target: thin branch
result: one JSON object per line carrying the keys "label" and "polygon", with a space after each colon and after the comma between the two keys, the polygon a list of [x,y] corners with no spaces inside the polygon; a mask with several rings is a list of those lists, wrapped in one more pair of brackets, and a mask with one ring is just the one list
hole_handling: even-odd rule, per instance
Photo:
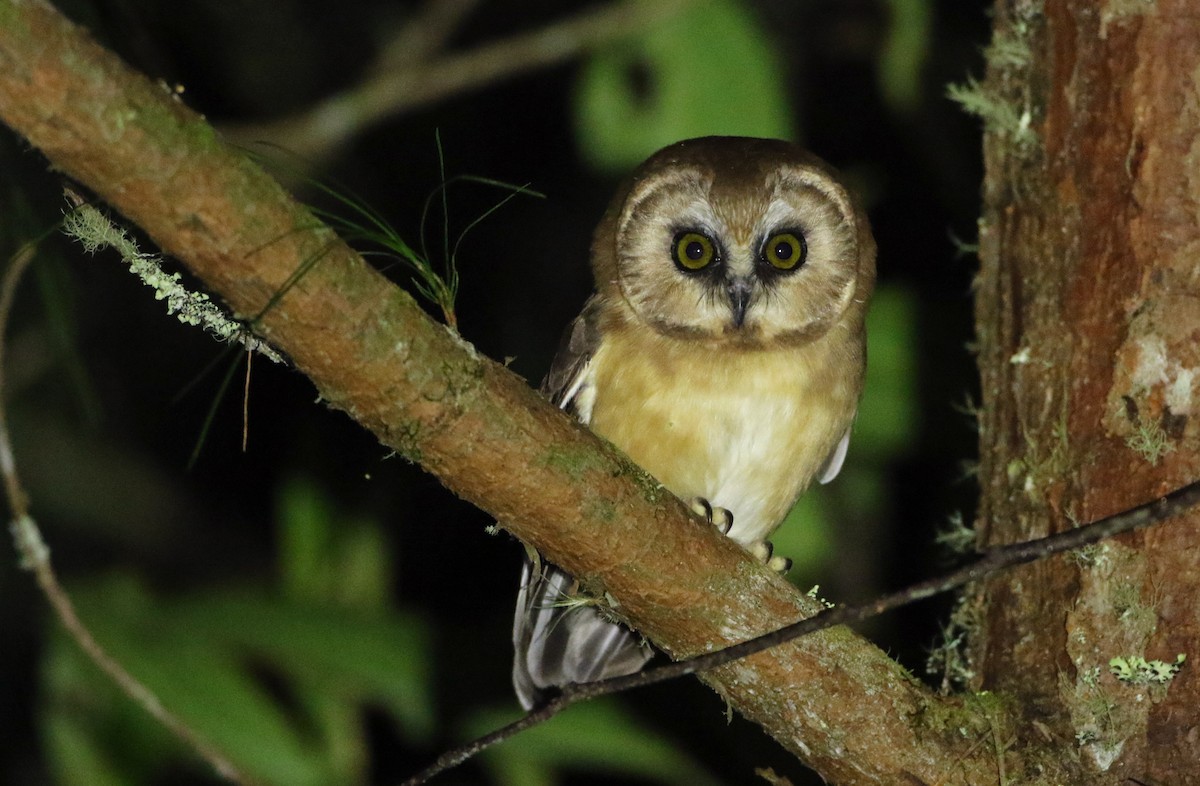
{"label": "thin branch", "polygon": [[0,284],[0,467],[11,516],[10,529],[22,566],[32,572],[67,633],[81,649],[125,694],[207,762],[223,779],[240,784],[251,783],[225,755],[188,726],[183,720],[166,708],[152,691],[132,675],[99,644],[77,614],[70,598],[59,582],[50,560],[50,551],[37,524],[29,512],[29,499],[20,481],[8,427],[7,409],[4,405],[6,332],[18,283],[35,256],[36,242],[25,244],[11,259]]}
{"label": "thin branch", "polygon": [[381,75],[391,71],[411,68],[442,50],[467,17],[479,6],[481,0],[427,0],[411,19],[396,33],[390,36],[381,49],[379,58],[371,70],[373,75]]}
{"label": "thin branch", "polygon": [[[222,131],[236,144],[248,145],[266,140],[312,160],[329,154],[369,126],[391,116],[522,73],[560,63],[631,34],[682,10],[691,0],[649,3],[638,0],[627,0],[548,24],[541,29],[484,45],[468,52],[447,55],[429,63],[394,56],[399,44],[386,44],[381,62],[359,84],[323,100],[299,114],[273,122],[226,126]],[[404,41],[407,28],[397,35]]]}
{"label": "thin branch", "polygon": [[1000,571],[1092,544],[1104,539],[1169,519],[1200,503],[1200,480],[1181,488],[1159,499],[1080,527],[1056,534],[995,549],[976,560],[944,575],[926,580],[862,604],[834,607],[775,631],[717,651],[625,676],[568,686],[517,721],[444,753],[429,767],[403,782],[403,786],[419,786],[439,774],[461,764],[486,749],[550,719],[572,704],[719,668],[741,659],[804,636],[839,625],[861,622],[887,612],[978,581]]}
{"label": "thin branch", "polygon": [[[16,288],[23,274],[34,259],[36,251],[37,242],[30,242],[21,247],[10,259],[0,286],[0,467],[11,512],[15,520],[27,515],[28,501],[19,479],[9,437],[6,408],[4,404],[5,382],[5,357],[7,348],[6,335],[8,320],[15,297]],[[31,547],[31,554],[39,550]]]}

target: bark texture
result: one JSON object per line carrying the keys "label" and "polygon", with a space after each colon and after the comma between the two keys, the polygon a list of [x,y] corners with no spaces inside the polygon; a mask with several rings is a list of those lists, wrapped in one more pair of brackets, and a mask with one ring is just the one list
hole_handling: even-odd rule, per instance
{"label": "bark texture", "polygon": [[[55,167],[87,185],[183,262],[240,315],[263,315],[256,328],[310,377],[327,403],[344,411],[406,457],[419,462],[457,493],[495,515],[502,525],[581,578],[601,597],[607,592],[642,632],[675,657],[700,652],[779,627],[811,611],[815,605],[732,543],[699,523],[629,461],[545,403],[519,378],[478,354],[455,334],[429,320],[410,298],[372,269],[163,87],[133,72],[40,0],[0,0],[0,118],[45,153]],[[731,703],[834,784],[993,784],[996,766],[988,745],[999,717],[932,695],[878,649],[845,629],[836,629],[747,659],[706,677]],[[304,264],[316,262],[293,286],[284,286]]]}
{"label": "bark texture", "polygon": [[[1200,476],[1198,387],[1200,361],[1200,2],[1188,1],[999,0],[984,97],[989,105],[977,313],[982,381],[980,546],[986,547],[1045,535],[1131,507]],[[1003,575],[987,584],[979,608],[984,634],[974,651],[981,685],[1012,698],[1026,718],[1020,729],[1058,742],[1079,783],[1200,783],[1200,676],[1192,665],[1200,654],[1200,558],[1194,516]],[[1172,663],[1181,652],[1190,658],[1175,678],[1162,683],[1120,681],[1110,671],[1110,659],[1138,657]],[[1038,776],[1038,760],[1010,755],[1009,772]]]}

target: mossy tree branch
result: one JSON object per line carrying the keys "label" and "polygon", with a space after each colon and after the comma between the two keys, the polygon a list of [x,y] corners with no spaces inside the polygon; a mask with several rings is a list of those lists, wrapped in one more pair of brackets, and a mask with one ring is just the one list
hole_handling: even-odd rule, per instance
{"label": "mossy tree branch", "polygon": [[[131,70],[42,0],[0,0],[0,118],[44,153],[55,168],[77,179],[147,232],[167,252],[181,260],[241,316],[261,315],[255,329],[290,356],[330,405],[344,411],[388,445],[436,475],[449,489],[494,515],[502,526],[575,574],[598,594],[608,593],[641,632],[677,658],[756,636],[816,611],[816,604],[695,518],[626,458],[546,403],[520,379],[426,316],[409,296],[381,276],[169,91]],[[993,783],[996,769],[988,746],[975,743],[994,734],[999,713],[976,713],[956,700],[935,697],[876,647],[846,629],[834,629],[764,652],[704,676],[735,707],[828,779],[838,784]],[[299,269],[316,261],[279,299],[275,297]]]}

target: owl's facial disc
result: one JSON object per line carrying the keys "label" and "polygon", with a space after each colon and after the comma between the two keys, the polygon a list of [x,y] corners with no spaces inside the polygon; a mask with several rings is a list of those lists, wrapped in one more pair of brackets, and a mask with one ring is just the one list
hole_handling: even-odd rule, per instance
{"label": "owl's facial disc", "polygon": [[819,168],[802,161],[759,162],[739,160],[733,163],[681,161],[653,168],[636,178],[613,219],[612,268],[600,264],[601,288],[607,287],[629,307],[629,315],[666,336],[748,348],[805,344],[826,333],[855,302],[859,263],[858,220],[846,193]]}

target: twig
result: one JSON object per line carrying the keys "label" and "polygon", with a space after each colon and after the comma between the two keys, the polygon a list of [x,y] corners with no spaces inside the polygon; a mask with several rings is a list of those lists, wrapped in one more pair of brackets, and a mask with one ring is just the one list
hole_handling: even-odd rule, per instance
{"label": "twig", "polygon": [[427,0],[424,4],[402,28],[385,42],[371,73],[377,75],[396,70],[410,68],[442,50],[464,20],[479,4],[481,0]]}
{"label": "twig", "polygon": [[299,114],[270,123],[227,126],[221,130],[233,143],[247,146],[264,140],[283,147],[304,158],[314,159],[326,155],[371,124],[416,107],[517,74],[558,63],[628,35],[685,7],[689,0],[654,3],[626,0],[524,33],[459,54],[452,54],[428,63],[406,61],[384,56],[393,67],[376,69],[356,86],[330,97]]}
{"label": "twig", "polygon": [[1080,527],[1038,539],[994,549],[973,562],[941,576],[923,581],[863,604],[834,607],[769,633],[723,649],[634,674],[566,687],[519,720],[443,754],[429,767],[405,781],[403,786],[419,786],[435,776],[464,762],[487,748],[549,719],[576,702],[655,684],[683,676],[712,670],[803,636],[843,624],[860,622],[886,612],[980,580],[998,571],[1076,549],[1125,532],[1136,530],[1173,517],[1200,503],[1200,480],[1183,487],[1159,499]]}
{"label": "twig", "polygon": [[6,346],[5,335],[17,287],[23,274],[35,257],[36,241],[23,246],[10,260],[0,287],[0,468],[11,514],[10,530],[23,567],[32,572],[63,626],[84,652],[124,693],[212,766],[216,773],[231,782],[242,784],[251,783],[223,753],[206,741],[180,718],[164,707],[156,695],[108,654],[77,615],[72,601],[61,585],[51,563],[49,549],[35,521],[29,513],[29,500],[20,482],[11,443],[6,410],[2,401],[5,388],[4,359]]}
{"label": "twig", "polygon": [[248,453],[249,409],[249,402],[251,387],[251,374],[253,362],[253,352],[247,349],[246,354],[246,368],[244,380],[242,417],[243,419],[243,428],[241,449],[243,454]]}

